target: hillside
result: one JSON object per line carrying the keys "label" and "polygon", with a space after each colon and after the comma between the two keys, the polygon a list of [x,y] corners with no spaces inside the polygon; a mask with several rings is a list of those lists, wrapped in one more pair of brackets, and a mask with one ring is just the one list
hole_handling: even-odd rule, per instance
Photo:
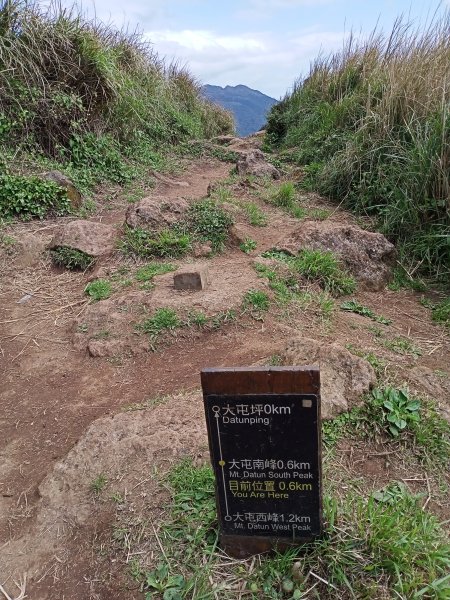
{"label": "hillside", "polygon": [[259,130],[265,125],[267,113],[277,101],[259,91],[250,88],[244,85],[230,86],[223,87],[211,85],[205,85],[202,89],[206,97],[232,113],[235,117],[237,133],[241,136],[247,136]]}
{"label": "hillside", "polygon": [[450,12],[433,22],[427,30],[414,31],[413,24],[398,21],[390,35],[374,32],[367,41],[352,38],[342,51],[313,61],[307,76],[299,79],[291,92],[272,110],[268,120],[268,142],[275,148],[284,150],[293,163],[303,167],[305,176],[302,184],[305,189],[314,189],[359,214],[370,218],[380,231],[396,242],[402,261],[410,272],[431,276],[450,286],[450,121],[448,117],[450,98]]}
{"label": "hillside", "polygon": [[[276,156],[279,171],[260,154],[261,136],[239,140],[229,135],[220,146],[208,141],[191,145],[192,158],[176,156],[169,173],[137,181],[132,185],[99,188],[91,214],[9,223],[0,232],[0,366],[1,372],[0,469],[0,573],[9,598],[159,600],[166,598],[240,600],[282,600],[311,597],[323,600],[374,600],[395,598],[448,598],[450,554],[445,530],[449,517],[449,452],[450,374],[448,370],[450,307],[441,296],[423,287],[420,294],[409,288],[392,268],[394,248],[382,235],[361,228],[351,214],[316,194],[298,190],[300,171]],[[243,561],[230,560],[218,546],[217,521],[199,374],[204,367],[321,364],[325,536],[304,549],[296,548],[284,555],[259,555]],[[187,271],[206,275],[202,289],[175,289],[174,277]],[[301,443],[291,449],[297,458]]]}

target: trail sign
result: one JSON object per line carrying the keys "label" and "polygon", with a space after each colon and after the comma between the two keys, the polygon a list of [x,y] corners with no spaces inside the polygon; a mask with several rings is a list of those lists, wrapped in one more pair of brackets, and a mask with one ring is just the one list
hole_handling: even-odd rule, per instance
{"label": "trail sign", "polygon": [[216,484],[216,497],[222,545],[232,556],[242,557],[276,548],[280,549],[311,540],[320,535],[322,528],[320,416],[320,382],[319,369],[312,367],[205,369],[201,374],[210,451]]}

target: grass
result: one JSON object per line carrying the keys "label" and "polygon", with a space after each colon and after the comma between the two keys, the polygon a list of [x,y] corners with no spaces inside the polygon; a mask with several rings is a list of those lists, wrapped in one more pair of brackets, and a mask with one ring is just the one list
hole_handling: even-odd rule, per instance
{"label": "grass", "polygon": [[268,117],[266,147],[291,151],[291,159],[306,172],[304,185],[327,196],[358,214],[374,218],[379,230],[389,237],[399,249],[402,262],[415,277],[428,276],[447,281],[450,273],[450,216],[448,210],[448,178],[449,129],[448,110],[450,90],[446,84],[448,77],[448,56],[450,45],[450,12],[437,9],[425,28],[400,19],[396,21],[391,32],[374,31],[365,40],[358,35],[350,35],[340,51],[327,56],[321,55],[313,61],[307,74],[295,82],[293,88],[280,103],[273,107]]}
{"label": "grass", "polygon": [[268,220],[267,216],[258,205],[254,202],[247,202],[243,204],[243,208],[247,216],[249,222],[252,226],[263,227],[267,226]]}
{"label": "grass", "polygon": [[103,473],[101,473],[91,482],[90,486],[91,492],[97,496],[101,493],[106,486],[108,482],[107,476]]}
{"label": "grass", "polygon": [[139,325],[139,329],[143,332],[155,336],[163,331],[172,331],[182,326],[182,322],[175,310],[165,307],[156,310],[154,314]]}
{"label": "grass", "polygon": [[377,315],[369,308],[363,305],[355,300],[351,300],[345,302],[340,305],[341,310],[355,313],[369,318],[377,322],[387,325],[391,324],[393,322],[389,319],[388,319],[381,315]]}
{"label": "grass", "polygon": [[98,279],[89,283],[85,288],[85,292],[94,302],[102,300],[109,298],[112,292],[112,287],[111,283],[107,280],[102,279]]}
{"label": "grass", "polygon": [[140,282],[148,282],[152,281],[155,276],[165,274],[176,270],[175,266],[169,263],[149,263],[142,267],[137,270],[135,274],[135,279]]}
{"label": "grass", "polygon": [[253,315],[257,315],[259,316],[264,312],[268,311],[270,307],[270,302],[269,297],[267,293],[259,290],[250,290],[245,293],[243,301],[243,307],[244,311],[250,311]]}
{"label": "grass", "polygon": [[391,339],[383,340],[382,343],[386,348],[396,353],[396,354],[412,356],[417,358],[422,355],[421,349],[417,346],[410,340],[401,336],[397,336]]}
{"label": "grass", "polygon": [[138,228],[125,227],[124,235],[119,245],[120,249],[126,254],[130,254],[145,258],[176,258],[185,255],[189,250],[191,246],[191,239],[188,234],[175,231],[171,229],[167,229],[157,232],[153,232]]}
{"label": "grass", "polygon": [[55,265],[63,267],[70,270],[80,270],[85,271],[94,265],[95,261],[95,258],[85,252],[65,246],[60,246],[50,251],[50,255],[52,260]]}
{"label": "grass", "polygon": [[293,264],[297,272],[312,281],[316,281],[327,291],[334,296],[346,295],[355,291],[356,283],[353,277],[346,273],[340,265],[338,260],[331,252],[316,250],[302,249],[295,258]]}
{"label": "grass", "polygon": [[169,486],[171,499],[158,535],[161,549],[158,565],[150,571],[138,565],[133,565],[132,574],[149,598],[195,598],[231,600],[243,592],[252,600],[263,598],[277,600],[319,598],[323,600],[361,598],[377,600],[381,598],[445,598],[450,588],[448,573],[450,562],[450,549],[443,525],[423,505],[423,498],[410,492],[403,483],[393,482],[367,496],[352,492],[333,498],[326,494],[324,498],[324,518],[326,525],[326,535],[303,548],[294,548],[284,553],[257,556],[247,561],[238,561],[225,558],[218,550],[218,535],[214,496],[214,477],[209,465],[195,466],[190,459],[185,459],[170,470],[165,482]]}
{"label": "grass", "polygon": [[437,304],[432,307],[432,320],[438,323],[444,324],[446,327],[450,327],[450,298],[448,298]]}
{"label": "grass", "polygon": [[273,191],[269,197],[269,201],[274,205],[284,210],[289,214],[296,218],[301,219],[307,215],[307,211],[299,205],[296,199],[297,193],[293,182],[284,182],[274,191]]}
{"label": "grass", "polygon": [[346,344],[346,348],[353,354],[358,357],[363,358],[372,366],[378,378],[380,377],[385,373],[386,369],[386,363],[380,358],[372,352],[368,352],[361,350],[357,348],[352,344]]}

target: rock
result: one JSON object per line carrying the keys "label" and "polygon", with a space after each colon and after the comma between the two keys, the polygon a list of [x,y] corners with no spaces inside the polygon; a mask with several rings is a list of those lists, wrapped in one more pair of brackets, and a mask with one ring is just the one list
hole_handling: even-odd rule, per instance
{"label": "rock", "polygon": [[208,284],[208,270],[206,266],[202,265],[198,266],[192,265],[178,271],[174,274],[174,287],[178,290],[193,290],[197,291],[205,289]]}
{"label": "rock", "polygon": [[14,250],[16,255],[15,264],[22,267],[33,267],[41,263],[46,246],[46,242],[44,238],[31,234],[24,234],[14,243]]}
{"label": "rock", "polygon": [[72,181],[65,175],[59,171],[55,170],[43,174],[42,177],[43,179],[54,182],[60,187],[66,190],[67,195],[71,203],[73,209],[78,209],[82,206],[82,198],[81,194],[77,189]]}
{"label": "rock", "polygon": [[211,142],[218,145],[227,145],[231,143],[235,142],[240,139],[234,136],[230,135],[221,135],[211,139]]}
{"label": "rock", "polygon": [[352,275],[362,283],[363,287],[369,290],[376,291],[384,288],[391,278],[391,265],[395,256],[395,247],[382,234],[370,232],[353,225],[346,225],[326,221],[322,222],[305,222],[286,238],[277,243],[276,249],[294,255],[304,248],[327,250],[335,253]]}
{"label": "rock", "polygon": [[84,220],[76,220],[61,226],[53,238],[49,246],[50,249],[63,246],[79,250],[93,257],[97,257],[109,254],[114,250],[116,241],[117,234],[115,228],[111,225]]}
{"label": "rock", "polygon": [[208,257],[212,254],[213,250],[212,243],[209,241],[201,243],[199,242],[194,242],[192,249],[192,253],[195,258],[199,258]]}
{"label": "rock", "polygon": [[90,339],[87,346],[88,350],[90,356],[95,357],[110,357],[116,355],[123,350],[123,342],[119,340],[115,339],[111,340],[107,339],[103,340],[99,339]]}
{"label": "rock", "polygon": [[279,179],[281,175],[279,171],[271,164],[266,160],[262,150],[255,149],[241,155],[237,162],[237,171],[239,175],[251,175],[259,177],[270,177],[274,179]]}
{"label": "rock", "polygon": [[188,201],[181,197],[169,199],[160,196],[146,197],[128,208],[126,214],[126,223],[131,227],[135,228],[160,229],[174,224],[185,214],[189,207]]}
{"label": "rock", "polygon": [[295,338],[288,343],[281,355],[283,365],[318,365],[321,370],[321,385],[322,419],[331,419],[361,403],[361,396],[372,388],[376,382],[376,375],[371,365],[364,359],[354,356],[346,349],[336,343],[328,343],[306,338]]}
{"label": "rock", "polygon": [[229,228],[229,241],[231,245],[235,246],[239,246],[244,243],[246,239],[250,237],[248,230],[238,224],[235,224]]}

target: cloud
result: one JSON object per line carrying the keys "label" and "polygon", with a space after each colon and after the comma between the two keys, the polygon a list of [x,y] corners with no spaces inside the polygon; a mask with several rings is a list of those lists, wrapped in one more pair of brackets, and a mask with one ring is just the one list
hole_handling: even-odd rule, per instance
{"label": "cloud", "polygon": [[212,30],[165,30],[148,31],[145,35],[154,44],[158,53],[183,64],[187,63],[189,68],[202,82],[219,85],[234,85],[242,83],[260,90],[276,98],[281,97],[301,74],[306,74],[311,60],[321,51],[325,53],[341,48],[344,37],[344,33],[311,30],[307,30],[282,37],[268,32],[242,34],[238,36],[230,35],[221,35]]}

